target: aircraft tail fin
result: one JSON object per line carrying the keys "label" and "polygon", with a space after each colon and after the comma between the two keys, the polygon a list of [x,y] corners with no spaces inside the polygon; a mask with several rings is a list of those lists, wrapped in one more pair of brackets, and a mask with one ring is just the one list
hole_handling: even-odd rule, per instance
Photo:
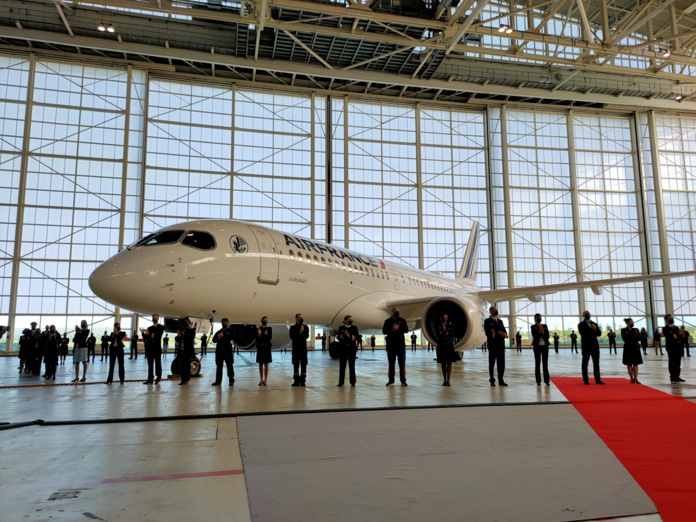
{"label": "aircraft tail fin", "polygon": [[460,280],[465,279],[476,281],[478,270],[480,235],[480,226],[478,222],[474,222],[472,226],[470,236],[464,256],[461,269],[456,279]]}

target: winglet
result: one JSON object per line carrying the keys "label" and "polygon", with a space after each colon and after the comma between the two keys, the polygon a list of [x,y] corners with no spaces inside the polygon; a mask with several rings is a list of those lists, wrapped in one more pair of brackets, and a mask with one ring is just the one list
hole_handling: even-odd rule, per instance
{"label": "winglet", "polygon": [[479,249],[480,239],[480,227],[479,223],[474,221],[471,230],[470,236],[464,256],[460,272],[456,279],[460,280],[467,279],[474,281],[476,280],[478,272]]}

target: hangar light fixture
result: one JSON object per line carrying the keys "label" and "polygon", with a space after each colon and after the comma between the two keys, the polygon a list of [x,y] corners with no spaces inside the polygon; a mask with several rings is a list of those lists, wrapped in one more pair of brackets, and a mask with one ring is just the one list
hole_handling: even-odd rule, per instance
{"label": "hangar light fixture", "polygon": [[114,33],[115,32],[115,28],[111,25],[109,24],[106,29],[106,31],[110,33]]}
{"label": "hangar light fixture", "polygon": [[503,24],[499,27],[498,32],[500,33],[504,33],[509,34],[513,32],[512,28],[510,26],[506,24]]}
{"label": "hangar light fixture", "polygon": [[665,58],[669,58],[671,55],[671,51],[668,49],[663,49],[662,52],[662,56]]}
{"label": "hangar light fixture", "polygon": [[106,30],[106,26],[102,23],[101,23],[97,26],[97,30],[99,30],[101,32],[105,32]]}

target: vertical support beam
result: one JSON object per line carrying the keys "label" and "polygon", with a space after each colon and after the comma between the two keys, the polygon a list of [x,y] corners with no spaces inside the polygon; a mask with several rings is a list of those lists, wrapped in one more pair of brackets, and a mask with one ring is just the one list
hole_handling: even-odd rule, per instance
{"label": "vertical support beam", "polygon": [[[580,232],[577,174],[575,152],[573,117],[573,111],[568,111],[566,117],[569,154],[569,167],[570,191],[572,211],[573,231],[573,237],[575,248],[576,278],[578,282],[584,281],[583,259],[582,252],[582,238]],[[578,299],[579,315],[586,309],[585,294],[585,290],[579,288],[578,293]]]}
{"label": "vertical support beam", "polygon": [[[505,239],[506,247],[506,258],[508,282],[507,286],[511,288],[515,287],[514,281],[514,272],[513,265],[514,259],[512,247],[513,243],[510,193],[507,136],[507,105],[501,105],[501,136],[502,158],[502,169],[504,200]],[[516,332],[516,301],[509,302],[509,332]]]}
{"label": "vertical support beam", "polygon": [[234,220],[234,193],[235,171],[235,146],[236,124],[236,106],[237,88],[236,84],[233,83],[231,93],[232,98],[231,103],[231,122],[230,165],[230,183],[229,206],[229,218]]}
{"label": "vertical support beam", "polygon": [[486,180],[486,197],[488,230],[488,249],[490,273],[490,281],[491,289],[497,289],[497,277],[495,248],[495,224],[493,208],[494,206],[493,193],[492,156],[490,150],[492,145],[491,140],[491,132],[490,128],[491,122],[491,107],[487,105],[485,116],[484,136],[486,145],[484,149],[485,158]]}
{"label": "vertical support beam", "polygon": [[[654,188],[655,192],[656,213],[658,230],[660,257],[661,259],[661,272],[668,272],[671,270],[670,265],[667,232],[665,220],[664,204],[658,143],[656,129],[655,115],[654,111],[649,111],[647,115],[648,117],[648,129],[650,137],[650,148]],[[673,313],[674,307],[671,279],[665,279],[663,282],[665,305],[665,313]]]}
{"label": "vertical support beam", "polygon": [[[641,268],[642,274],[650,274],[652,270],[650,264],[650,248],[649,225],[647,205],[647,195],[643,181],[644,175],[641,159],[642,155],[640,136],[638,125],[638,112],[632,116],[631,139],[635,165],[633,170],[634,177],[637,211],[638,233],[641,255]],[[652,282],[643,282],[644,291],[645,311],[648,331],[651,335],[657,322],[652,292]]]}
{"label": "vertical support beam", "polygon": [[343,159],[344,175],[344,244],[345,248],[349,248],[349,196],[348,190],[349,186],[349,163],[348,159],[349,155],[349,107],[350,101],[348,97],[345,97],[343,109],[344,113],[344,157]]}
{"label": "vertical support beam", "polygon": [[310,217],[310,231],[312,239],[316,239],[316,221],[315,217],[316,207],[315,203],[316,191],[316,174],[315,170],[316,166],[315,155],[316,152],[315,147],[315,93],[312,93],[310,97],[310,173],[311,171],[310,180],[311,185],[310,188]]}
{"label": "vertical support beam", "polygon": [[601,1],[600,4],[601,12],[602,34],[602,42],[606,44],[610,42],[610,29],[608,15],[608,7],[606,1]]}
{"label": "vertical support beam", "polygon": [[418,257],[419,269],[424,270],[424,254],[423,209],[423,201],[422,168],[421,161],[422,157],[421,146],[421,123],[420,118],[421,108],[420,104],[416,104],[415,111],[415,135],[416,157],[416,179],[417,201],[417,216],[418,224],[417,228],[418,240]]}
{"label": "vertical support beam", "polygon": [[16,327],[16,318],[19,278],[21,259],[22,235],[25,211],[27,180],[30,146],[34,91],[36,70],[36,56],[32,53],[29,57],[29,74],[25,110],[23,139],[21,155],[20,172],[14,244],[9,307],[8,314],[8,329],[6,343],[6,353],[13,349],[14,332]]}
{"label": "vertical support beam", "polygon": [[326,152],[325,169],[326,191],[326,214],[325,219],[327,231],[327,235],[326,239],[327,243],[332,243],[333,239],[333,207],[332,203],[333,187],[333,178],[332,174],[333,158],[333,142],[332,138],[333,134],[332,108],[333,98],[329,95],[326,96],[325,119],[325,148]]}

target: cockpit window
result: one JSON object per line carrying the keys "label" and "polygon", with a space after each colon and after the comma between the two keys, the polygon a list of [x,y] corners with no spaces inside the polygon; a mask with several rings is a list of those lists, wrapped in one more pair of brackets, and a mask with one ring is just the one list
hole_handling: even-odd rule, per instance
{"label": "cockpit window", "polygon": [[165,244],[172,244],[178,241],[184,232],[183,230],[166,230],[146,236],[138,241],[133,245],[134,247],[141,246],[147,246]]}
{"label": "cockpit window", "polygon": [[202,250],[212,250],[217,246],[214,238],[210,233],[199,231],[188,231],[182,241],[182,244]]}

